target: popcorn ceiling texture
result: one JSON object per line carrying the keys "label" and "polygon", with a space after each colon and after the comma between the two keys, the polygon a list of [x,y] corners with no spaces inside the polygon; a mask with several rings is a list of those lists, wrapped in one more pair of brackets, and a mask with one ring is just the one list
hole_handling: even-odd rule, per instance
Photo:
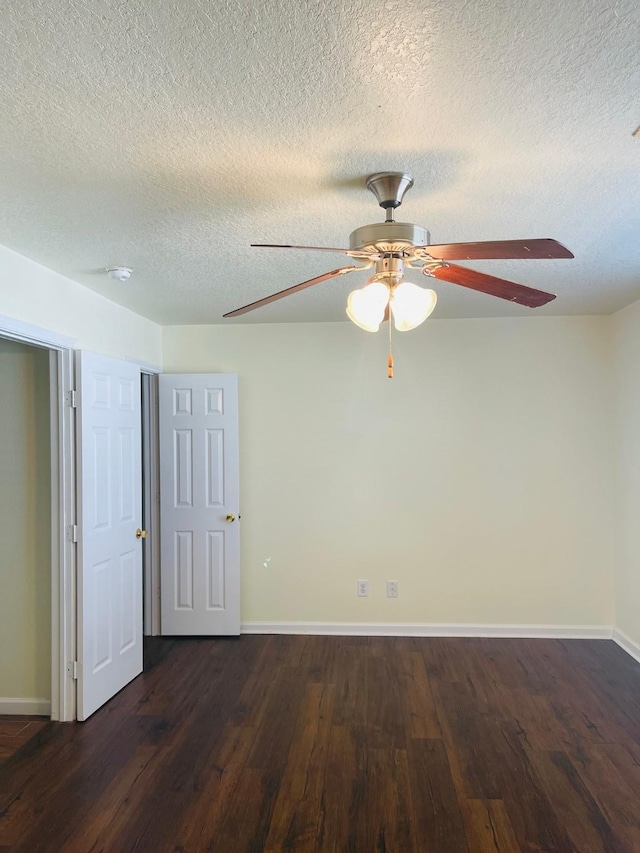
{"label": "popcorn ceiling texture", "polygon": [[[346,293],[365,282],[366,273],[342,277],[233,321],[222,321],[222,313],[342,264],[344,256],[249,248],[251,241],[347,246],[349,231],[384,217],[363,181],[374,170],[407,170],[416,179],[398,218],[428,227],[434,242],[554,236],[575,251],[576,261],[498,261],[472,264],[477,268],[557,293],[559,298],[537,314],[609,313],[640,298],[640,142],[630,135],[638,123],[640,7],[636,0],[596,3],[583,0],[467,0],[388,0],[208,2],[201,0],[5,0],[0,9],[0,242],[162,324],[327,321],[343,320]],[[527,309],[439,282],[439,317],[528,316]],[[98,270],[117,263],[135,268],[130,282],[114,284]]]}

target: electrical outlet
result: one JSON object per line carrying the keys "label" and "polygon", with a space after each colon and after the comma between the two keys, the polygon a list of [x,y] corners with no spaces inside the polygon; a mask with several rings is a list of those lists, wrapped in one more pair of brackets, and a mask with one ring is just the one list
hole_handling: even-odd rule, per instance
{"label": "electrical outlet", "polygon": [[358,580],[357,585],[357,593],[359,597],[369,597],[369,580]]}
{"label": "electrical outlet", "polygon": [[387,597],[392,598],[398,598],[398,581],[391,581],[387,581]]}

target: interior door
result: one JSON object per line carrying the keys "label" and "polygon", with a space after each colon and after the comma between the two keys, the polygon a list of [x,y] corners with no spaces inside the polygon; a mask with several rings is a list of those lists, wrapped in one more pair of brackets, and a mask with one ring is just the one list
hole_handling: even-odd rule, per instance
{"label": "interior door", "polygon": [[161,374],[159,378],[159,398],[161,529],[161,633],[165,635],[239,635],[240,628],[238,401],[236,374]]}
{"label": "interior door", "polygon": [[143,670],[142,631],[142,545],[136,534],[141,521],[141,423],[140,370],[134,365],[86,352],[79,352],[77,363],[79,399],[78,404],[78,532],[78,719],[84,720]]}

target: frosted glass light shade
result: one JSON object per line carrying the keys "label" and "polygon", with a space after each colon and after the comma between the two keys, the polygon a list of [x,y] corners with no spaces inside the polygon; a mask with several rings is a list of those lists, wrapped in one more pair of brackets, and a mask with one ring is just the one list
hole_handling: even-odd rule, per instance
{"label": "frosted glass light shade", "polygon": [[437,294],[432,290],[422,288],[409,282],[403,281],[394,288],[391,296],[390,307],[394,320],[395,328],[399,331],[407,331],[415,328],[427,319],[434,309],[437,301]]}
{"label": "frosted glass light shade", "polygon": [[371,332],[377,332],[385,314],[386,307],[389,301],[389,287],[380,281],[372,281],[363,288],[352,291],[348,297],[346,312],[349,319],[362,329]]}

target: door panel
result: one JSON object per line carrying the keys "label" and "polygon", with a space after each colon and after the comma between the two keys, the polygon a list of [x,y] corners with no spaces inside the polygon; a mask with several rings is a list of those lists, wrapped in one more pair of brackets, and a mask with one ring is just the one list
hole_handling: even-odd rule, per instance
{"label": "door panel", "polygon": [[239,497],[237,378],[234,374],[163,374],[159,378],[161,506],[161,630],[163,635],[237,635],[240,631],[239,533],[238,513]]}
{"label": "door panel", "polygon": [[84,720],[142,671],[142,561],[141,540],[136,539],[136,529],[141,522],[141,439],[140,372],[135,365],[81,351],[77,360],[79,395],[78,418],[78,528],[78,719]]}

